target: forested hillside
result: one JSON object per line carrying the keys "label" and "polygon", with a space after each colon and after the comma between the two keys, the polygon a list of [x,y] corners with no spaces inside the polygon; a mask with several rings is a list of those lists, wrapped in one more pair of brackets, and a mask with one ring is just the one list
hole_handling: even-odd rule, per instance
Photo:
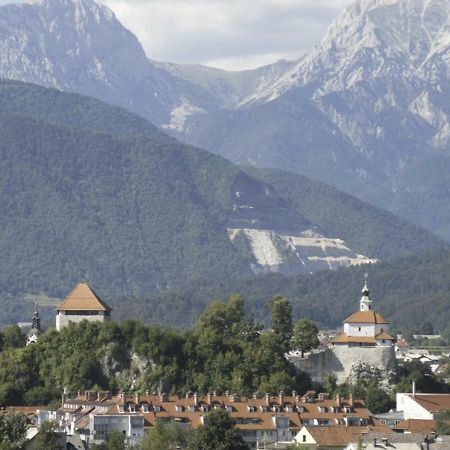
{"label": "forested hillside", "polygon": [[279,274],[269,274],[246,280],[223,280],[212,283],[196,282],[177,290],[170,290],[147,298],[135,299],[131,302],[126,298],[112,299],[116,317],[129,318],[139,313],[140,317],[147,322],[167,324],[184,328],[193,324],[197,315],[212,300],[225,298],[232,293],[240,293],[246,301],[248,309],[260,323],[268,324],[268,302],[276,295],[284,295],[292,302],[294,319],[307,317],[315,321],[323,328],[342,326],[342,321],[359,308],[359,301],[365,273],[369,273],[369,285],[375,309],[381,313],[390,321],[394,331],[420,331],[425,322],[430,322],[438,333],[447,327],[450,320],[450,311],[448,307],[450,303],[450,251],[436,253],[368,266],[351,268],[294,277],[286,277]]}
{"label": "forested hillside", "polygon": [[[105,297],[116,298],[123,295],[129,299],[148,297],[153,291],[180,287],[198,280],[207,285],[216,279],[233,280],[252,277],[253,256],[229,242],[228,232],[238,193],[241,201],[254,202],[238,204],[243,211],[258,207],[261,217],[273,217],[273,224],[287,219],[291,223],[276,223],[277,227],[316,227],[326,236],[349,240],[358,253],[381,259],[418,254],[444,247],[445,243],[428,232],[331,188],[303,177],[279,171],[245,171],[213,154],[179,143],[136,115],[90,98],[13,81],[1,81],[0,86],[0,168],[3,174],[0,186],[0,291],[3,304],[0,323],[10,323],[28,318],[31,304],[22,302],[27,294],[34,294],[33,298],[62,297],[79,281],[91,282]],[[184,306],[179,309],[181,320],[177,325],[190,323],[188,309]],[[195,315],[197,298],[195,294],[190,300]],[[226,284],[226,290],[236,290],[240,285]],[[168,295],[168,302],[176,308],[177,300]]]}

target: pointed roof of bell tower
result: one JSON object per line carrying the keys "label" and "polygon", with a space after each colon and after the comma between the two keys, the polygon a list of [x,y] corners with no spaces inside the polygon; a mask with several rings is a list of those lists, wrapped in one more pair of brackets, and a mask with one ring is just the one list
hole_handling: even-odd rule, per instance
{"label": "pointed roof of bell tower", "polygon": [[80,282],[68,296],[62,304],[57,307],[57,311],[68,311],[72,310],[93,311],[112,311],[112,308],[107,305],[93,290],[88,284]]}

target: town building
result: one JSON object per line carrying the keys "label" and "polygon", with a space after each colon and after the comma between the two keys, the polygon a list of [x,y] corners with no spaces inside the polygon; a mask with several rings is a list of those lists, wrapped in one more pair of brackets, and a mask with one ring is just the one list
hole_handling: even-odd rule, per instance
{"label": "town building", "polygon": [[93,290],[87,283],[80,283],[73,290],[64,301],[64,302],[57,307],[56,326],[57,330],[59,331],[70,322],[79,322],[86,320],[93,322],[102,322],[110,319],[112,308],[107,305]]}
{"label": "town building", "polygon": [[415,391],[414,387],[412,393],[396,393],[396,407],[397,411],[402,411],[404,420],[415,419],[441,421],[447,421],[450,419],[449,415],[450,407],[450,394],[439,394],[417,393]]}
{"label": "town building", "polygon": [[323,384],[327,382],[330,372],[335,375],[339,384],[349,381],[361,368],[371,373],[378,373],[384,379],[389,380],[396,372],[396,362],[394,344],[394,339],[389,333],[389,322],[380,314],[373,310],[373,304],[367,284],[365,282],[362,292],[362,296],[359,302],[359,310],[353,314],[344,321],[343,333],[334,338],[328,346],[312,352],[304,358],[297,353],[287,354],[288,359],[300,370],[308,373],[313,381]]}
{"label": "town building", "polygon": [[280,394],[276,396],[269,395],[246,397],[228,393],[220,396],[213,392],[206,395],[191,393],[183,397],[158,394],[132,395],[88,392],[83,394],[79,393],[72,398],[64,393],[61,408],[57,411],[38,411],[39,423],[50,420],[58,424],[58,431],[64,431],[69,435],[79,434],[83,440],[92,444],[103,442],[112,431],[120,431],[130,444],[140,442],[143,438],[144,434],[154,427],[157,420],[173,421],[186,428],[198,428],[203,422],[204,416],[213,409],[224,409],[235,422],[249,448],[268,448],[272,445],[281,445],[291,443],[305,425],[314,428],[333,428],[337,434],[342,429],[357,429],[361,434],[368,429],[377,429],[362,401],[351,398],[345,400],[339,396],[333,399],[324,393],[316,395],[315,391],[310,391],[301,396],[294,392],[290,395]]}

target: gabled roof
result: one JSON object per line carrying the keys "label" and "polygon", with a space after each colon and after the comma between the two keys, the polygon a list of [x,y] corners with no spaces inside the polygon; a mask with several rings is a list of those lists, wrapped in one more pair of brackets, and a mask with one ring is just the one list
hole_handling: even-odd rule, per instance
{"label": "gabled roof", "polygon": [[385,319],[378,313],[371,311],[358,311],[353,314],[344,321],[344,323],[363,323],[384,324],[389,324],[389,322]]}
{"label": "gabled roof", "polygon": [[[321,426],[306,426],[304,427],[310,434],[318,446],[335,447],[344,448],[349,442],[358,442],[364,433],[371,431],[385,432],[390,434],[395,433],[386,426],[377,425],[379,426],[362,427],[364,426],[331,426],[327,427]],[[303,432],[303,428],[299,433],[301,435]]]}
{"label": "gabled roof", "polygon": [[376,341],[377,340],[394,340],[394,338],[392,336],[385,332],[382,332],[375,336]]}
{"label": "gabled roof", "polygon": [[376,340],[374,337],[366,336],[348,336],[345,334],[341,334],[332,341],[332,343],[344,344],[345,343],[355,343],[372,344],[376,345]]}
{"label": "gabled roof", "polygon": [[434,420],[413,419],[409,419],[398,423],[398,424],[392,428],[397,431],[408,431],[411,433],[421,433],[429,435],[433,432],[435,432],[438,426],[439,422]]}
{"label": "gabled roof", "polygon": [[80,310],[89,311],[112,311],[112,308],[107,305],[92,289],[88,284],[80,282],[68,296],[62,304],[57,307],[57,311],[76,311]]}
{"label": "gabled roof", "polygon": [[411,398],[421,405],[424,408],[430,412],[435,413],[441,412],[445,411],[450,410],[450,394],[415,394],[414,397],[411,393]]}

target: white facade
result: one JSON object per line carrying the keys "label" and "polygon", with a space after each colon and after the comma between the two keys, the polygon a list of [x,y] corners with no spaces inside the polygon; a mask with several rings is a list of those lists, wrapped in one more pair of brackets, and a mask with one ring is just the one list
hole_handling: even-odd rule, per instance
{"label": "white facade", "polygon": [[389,324],[364,323],[344,323],[344,333],[349,336],[366,337],[374,337],[383,332],[389,332]]}
{"label": "white facade", "polygon": [[71,322],[79,323],[85,320],[92,322],[102,322],[106,320],[109,320],[110,316],[109,311],[58,311],[56,318],[56,328],[59,332],[64,326],[66,326]]}
{"label": "white facade", "polygon": [[434,418],[432,413],[423,407],[417,402],[415,400],[413,394],[409,393],[396,393],[396,411],[403,411],[404,415],[404,420],[415,419],[429,420],[433,420]]}
{"label": "white facade", "polygon": [[112,432],[116,431],[122,434],[128,443],[133,445],[141,443],[144,438],[144,419],[143,415],[139,414],[102,415],[95,415],[91,414],[89,424],[90,436],[89,443],[104,443]]}

